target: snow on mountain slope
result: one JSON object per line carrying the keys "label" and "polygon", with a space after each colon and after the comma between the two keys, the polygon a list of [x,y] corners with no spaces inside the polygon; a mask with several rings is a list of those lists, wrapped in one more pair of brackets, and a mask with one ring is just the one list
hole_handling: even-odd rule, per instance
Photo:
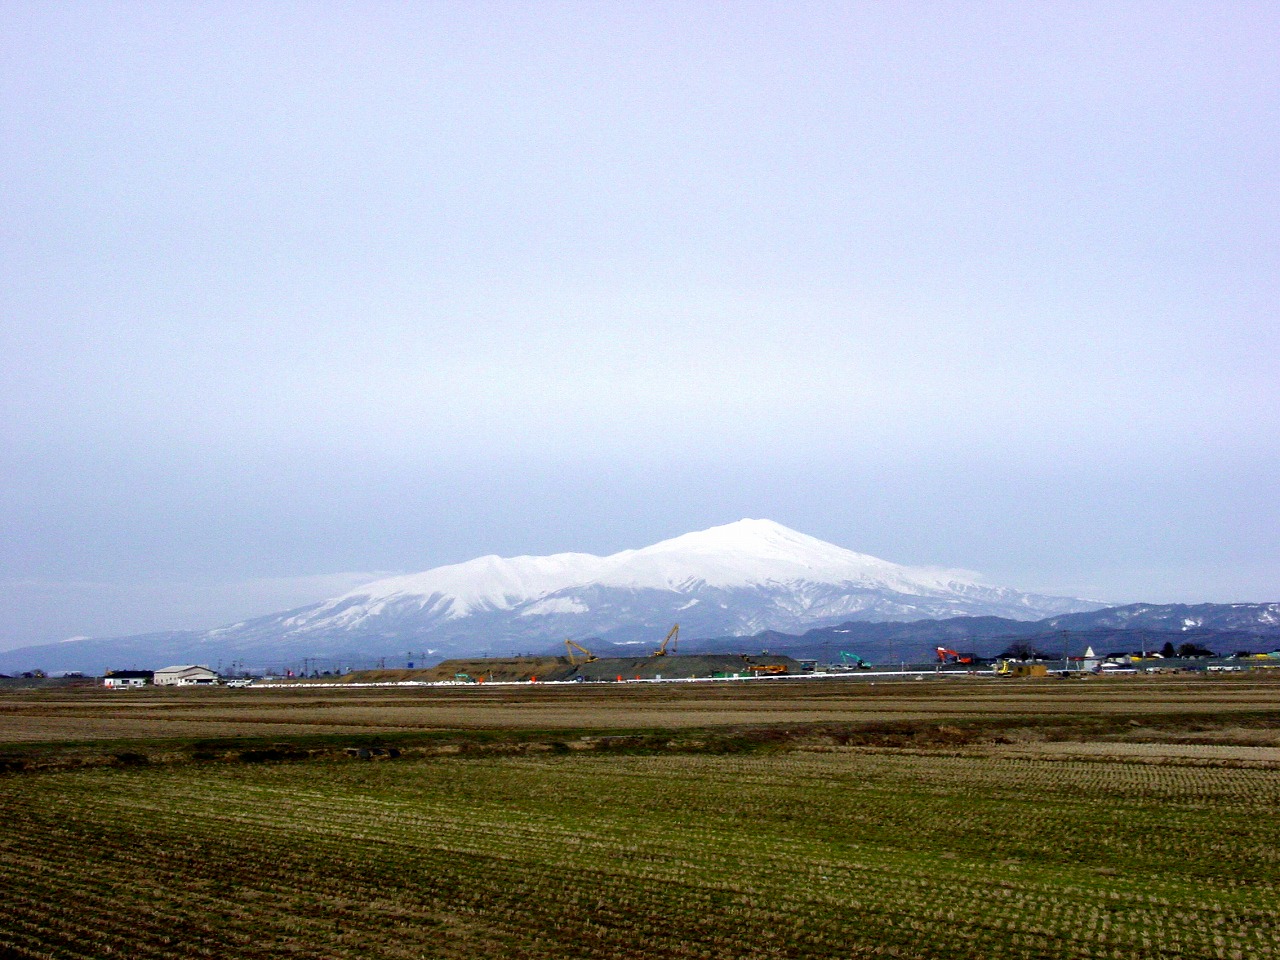
{"label": "snow on mountain slope", "polygon": [[359,599],[372,614],[387,602],[415,600],[422,608],[429,604],[449,617],[458,618],[480,610],[508,609],[565,589],[592,584],[630,589],[684,590],[699,585],[721,588],[779,585],[803,581],[832,584],[849,583],[912,592],[948,589],[948,584],[977,584],[971,576],[958,572],[938,572],[923,568],[909,568],[833,545],[767,520],[744,520],[677,537],[641,549],[624,551],[605,557],[575,553],[507,558],[492,556],[367,584],[324,604],[331,609]]}
{"label": "snow on mountain slope", "polygon": [[976,584],[972,576],[956,571],[935,571],[925,568],[910,568],[846,549],[795,531],[773,521],[746,519],[737,522],[676,537],[636,551],[629,551],[606,558],[605,572],[596,581],[607,586],[682,590],[694,585],[722,588],[781,585],[805,581],[830,584],[849,583],[912,592],[946,589],[949,583]]}
{"label": "snow on mountain slope", "polygon": [[358,601],[365,615],[376,615],[393,602],[415,602],[420,610],[428,607],[450,619],[457,619],[479,611],[504,610],[571,585],[588,582],[601,570],[602,558],[588,554],[566,553],[541,557],[525,556],[506,558],[489,555],[459,564],[444,566],[420,573],[384,579],[355,589],[340,597],[325,602],[317,613],[340,608],[351,609],[351,601]]}

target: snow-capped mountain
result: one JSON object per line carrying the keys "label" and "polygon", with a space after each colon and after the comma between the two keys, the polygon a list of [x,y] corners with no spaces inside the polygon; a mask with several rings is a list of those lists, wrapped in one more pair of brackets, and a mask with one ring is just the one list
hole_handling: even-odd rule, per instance
{"label": "snow-capped mountain", "polygon": [[[416,652],[435,658],[544,649],[566,637],[596,637],[615,642],[653,643],[676,621],[687,638],[753,634],[763,630],[796,631],[854,620],[893,621],[986,614],[1028,621],[1105,606],[1076,599],[1029,594],[989,585],[968,572],[899,565],[818,540],[771,521],[747,519],[608,556],[575,553],[507,558],[492,556],[373,582],[343,595],[310,606],[205,632],[58,644],[60,654],[97,647],[129,661],[158,660],[268,664],[306,657],[365,659]],[[158,647],[168,651],[147,658],[144,651]]]}
{"label": "snow-capped mountain", "polygon": [[444,629],[478,618],[506,620],[506,633],[528,638],[586,633],[617,639],[646,637],[673,617],[711,628],[721,624],[736,633],[851,619],[909,619],[979,613],[1030,619],[1102,606],[1072,599],[1032,595],[987,585],[966,572],[906,567],[827,543],[767,520],[747,519],[604,557],[582,554],[505,558],[492,556],[372,583],[288,617],[281,624],[288,633],[325,633],[408,619],[423,627]]}

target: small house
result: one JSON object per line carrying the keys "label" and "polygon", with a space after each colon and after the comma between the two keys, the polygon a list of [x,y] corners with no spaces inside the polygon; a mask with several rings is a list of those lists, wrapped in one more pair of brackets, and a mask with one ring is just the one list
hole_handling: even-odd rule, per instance
{"label": "small house", "polygon": [[106,672],[103,679],[104,686],[113,689],[125,689],[146,686],[153,682],[153,672],[145,670],[116,670]]}

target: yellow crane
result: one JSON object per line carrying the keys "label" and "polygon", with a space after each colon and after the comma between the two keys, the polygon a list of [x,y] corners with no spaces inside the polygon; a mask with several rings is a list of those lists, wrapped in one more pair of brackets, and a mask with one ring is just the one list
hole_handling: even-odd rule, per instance
{"label": "yellow crane", "polygon": [[677,622],[671,629],[663,641],[659,648],[651,654],[655,657],[664,656],[668,654],[668,646],[670,645],[670,652],[674,655],[678,641],[679,626]]}
{"label": "yellow crane", "polygon": [[585,660],[582,662],[589,663],[599,659],[583,646],[569,639],[565,640],[567,653],[571,664],[576,666],[579,663],[574,654],[575,649],[585,656]]}

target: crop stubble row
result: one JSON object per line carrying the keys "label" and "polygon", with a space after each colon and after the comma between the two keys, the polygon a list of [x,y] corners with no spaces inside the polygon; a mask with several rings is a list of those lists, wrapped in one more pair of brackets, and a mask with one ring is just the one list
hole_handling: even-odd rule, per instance
{"label": "crop stubble row", "polygon": [[1274,770],[1082,762],[977,754],[794,751],[756,756],[552,756],[365,763],[81,770],[0,781],[9,821],[0,871],[16,906],[0,923],[0,944],[21,955],[175,957],[183,956],[836,957],[1274,957],[1280,949],[1277,903],[1280,773]]}

